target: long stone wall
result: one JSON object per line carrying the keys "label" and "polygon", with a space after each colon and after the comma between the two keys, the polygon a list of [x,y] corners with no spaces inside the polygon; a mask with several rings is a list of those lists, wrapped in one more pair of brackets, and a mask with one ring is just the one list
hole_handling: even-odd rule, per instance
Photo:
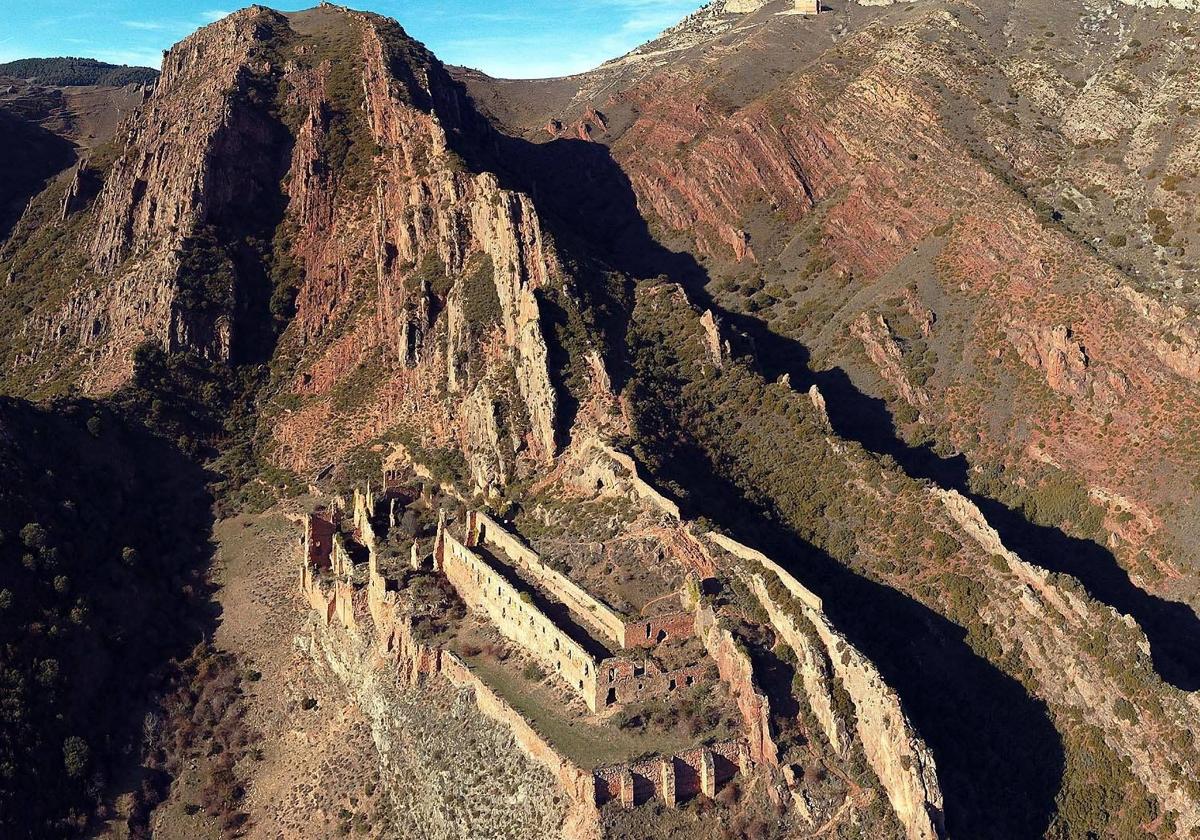
{"label": "long stone wall", "polygon": [[726,741],[668,756],[657,756],[628,764],[609,766],[586,771],[561,754],[539,734],[525,718],[477,676],[461,659],[451,652],[442,651],[438,660],[440,674],[456,685],[471,688],[476,704],[483,715],[509,726],[521,751],[553,772],[568,795],[577,802],[597,807],[617,799],[624,807],[635,807],[656,798],[671,807],[700,795],[711,798],[740,771],[748,772],[751,766],[748,750],[743,741]]}
{"label": "long stone wall", "polygon": [[632,457],[609,446],[594,436],[590,436],[578,445],[574,455],[580,463],[583,473],[573,481],[590,490],[627,491],[628,495],[643,501],[675,520],[683,519],[678,505],[640,477],[636,463]]}
{"label": "long stone wall", "polygon": [[[375,628],[376,660],[396,669],[397,678],[406,685],[416,685],[438,675],[457,687],[470,689],[476,708],[487,718],[506,725],[522,753],[547,768],[576,807],[576,817],[565,836],[591,840],[598,837],[597,807],[617,798],[626,808],[657,798],[670,807],[699,795],[711,797],[739,771],[750,771],[750,753],[743,741],[727,741],[673,755],[642,759],[631,764],[584,770],[556,750],[532,725],[452,652],[416,641],[410,619],[399,608],[395,592],[372,566],[366,586],[331,576],[328,564],[336,542],[325,541],[326,549],[314,548],[313,534],[333,533],[332,525],[317,516],[304,520],[305,535],[301,542],[301,588],[307,602],[321,616],[322,624],[329,627],[336,621],[360,637],[364,629],[358,616],[369,614],[372,620],[364,626]],[[458,566],[460,561],[481,560],[442,529],[439,535],[440,565]],[[461,562],[461,572],[469,577],[475,568],[468,562]],[[617,667],[634,666],[624,660],[610,659]]]}
{"label": "long stone wall", "polygon": [[336,683],[361,713],[378,759],[343,770],[354,774],[377,773],[384,799],[379,803],[389,811],[398,837],[426,840],[478,840],[485,837],[513,840],[600,840],[599,814],[593,803],[563,795],[563,786],[553,771],[521,749],[508,725],[479,709],[473,691],[460,689],[436,671],[423,671],[418,679],[407,678],[416,668],[404,659],[396,667],[379,656],[376,637],[345,630],[337,621],[330,627],[316,617],[295,640],[296,649],[310,657],[319,679]]}
{"label": "long stone wall", "polygon": [[583,770],[563,756],[538,734],[524,717],[488,686],[453,652],[444,651],[440,658],[440,673],[456,685],[468,687],[474,692],[476,705],[485,715],[508,726],[522,752],[541,763],[554,773],[568,795],[578,802],[596,803],[596,779],[594,774]]}
{"label": "long stone wall", "polygon": [[539,555],[481,511],[471,511],[468,515],[468,545],[480,543],[493,546],[515,561],[558,599],[576,613],[616,646],[625,646],[626,627],[624,618],[569,579],[545,563]]}
{"label": "long stone wall", "polygon": [[771,623],[785,642],[796,654],[804,689],[813,713],[834,750],[843,756],[850,743],[845,721],[837,714],[832,682],[833,678],[832,665],[824,643],[816,635],[815,627],[811,629],[812,636],[802,624],[807,619],[788,614],[771,600],[761,577],[756,575],[751,578],[752,589],[766,609]]}
{"label": "long stone wall", "polygon": [[792,604],[813,627],[821,641],[837,678],[850,697],[855,709],[855,727],[868,762],[878,777],[909,840],[937,840],[944,832],[943,801],[932,754],[912,726],[897,695],[883,679],[876,666],[831,624],[820,607],[821,601],[777,563],[761,553],[725,536],[710,533],[711,539],[731,554],[749,563],[752,588],[782,636],[788,623],[779,618],[788,613],[787,606],[774,595],[768,583],[771,576],[777,578],[782,589],[793,599]]}
{"label": "long stone wall", "polygon": [[597,662],[584,648],[561,629],[532,603],[525,601],[520,591],[481,558],[447,532],[444,527],[439,529],[438,544],[435,552],[436,562],[469,607],[484,613],[501,634],[519,644],[543,662],[581,696],[593,712],[604,705],[597,688]]}
{"label": "long stone wall", "polygon": [[468,513],[467,546],[481,544],[493,546],[516,562],[559,600],[575,612],[604,637],[620,648],[651,648],[668,640],[694,635],[694,617],[692,613],[680,611],[646,618],[628,618],[617,612],[545,562],[540,555],[480,510]]}
{"label": "long stone wall", "polygon": [[779,579],[794,597],[800,600],[811,609],[817,612],[823,612],[823,603],[820,597],[805,587],[781,566],[766,555],[718,532],[707,532],[706,538],[734,556],[750,562],[778,575]]}

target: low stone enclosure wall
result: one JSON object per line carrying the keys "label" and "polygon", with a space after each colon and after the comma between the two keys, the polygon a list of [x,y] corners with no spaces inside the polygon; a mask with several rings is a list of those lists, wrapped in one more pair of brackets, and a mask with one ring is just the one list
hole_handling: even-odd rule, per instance
{"label": "low stone enclosure wall", "polygon": [[437,673],[456,685],[472,689],[477,707],[488,717],[509,727],[522,751],[548,768],[557,776],[565,792],[576,801],[599,807],[614,801],[631,808],[656,799],[671,807],[702,795],[712,799],[739,772],[748,773],[752,767],[744,742],[726,741],[668,756],[658,756],[624,765],[600,767],[590,771],[580,768],[556,750],[510,705],[487,685],[454,653],[442,650],[437,657]]}
{"label": "low stone enclosure wall", "polygon": [[471,670],[455,653],[416,641],[409,618],[398,609],[396,594],[376,572],[365,587],[332,577],[330,566],[332,542],[327,539],[336,527],[327,519],[316,514],[305,517],[301,553],[301,588],[305,599],[328,626],[336,620],[356,634],[372,630],[382,664],[395,669],[397,679],[413,684],[440,677],[458,687],[470,689],[477,708],[485,716],[508,727],[521,751],[553,772],[565,793],[575,802],[594,809],[613,801],[629,808],[656,799],[671,807],[699,796],[714,797],[738,772],[749,773],[753,765],[748,745],[735,739],[692,749],[674,755],[658,756],[626,764],[583,769],[555,749],[524,717]]}
{"label": "low stone enclosure wall", "polygon": [[[766,555],[718,532],[704,532],[701,536],[747,565],[749,572],[741,572],[778,633],[798,655],[810,704],[833,748],[840,751],[849,746],[847,725],[853,725],[870,766],[879,778],[890,803],[910,840],[935,840],[944,834],[943,800],[932,754],[913,728],[896,693],[885,682],[875,665],[835,628],[824,612],[822,600]],[[697,616],[697,631],[718,666],[722,681],[731,685],[745,724],[752,761],[778,767],[778,751],[771,732],[769,700],[755,684],[753,666],[726,629],[702,610]],[[588,489],[642,500],[676,523],[680,538],[701,550],[691,564],[701,575],[717,566],[695,539],[696,527],[682,517],[677,506],[640,477],[634,460],[597,439],[588,439],[571,454],[582,472],[576,483]],[[833,710],[832,686],[820,678],[825,661],[854,704],[855,721],[839,721]],[[790,768],[783,767],[784,779],[793,787]]]}
{"label": "low stone enclosure wall", "polygon": [[[553,770],[570,797],[593,806],[615,801],[631,807],[653,798],[670,805],[698,794],[711,796],[735,772],[759,765],[780,768],[779,751],[773,739],[769,699],[756,684],[753,663],[728,629],[703,605],[693,614],[658,617],[671,623],[667,635],[697,634],[738,705],[747,739],[621,765],[585,771],[561,755],[520,715],[452,653],[415,644],[384,577],[377,572],[372,551],[366,588],[353,575],[333,575],[333,565],[350,564],[352,573],[361,571],[349,556],[339,557],[336,518],[313,515],[304,522],[302,585],[306,599],[328,624],[336,619],[356,632],[368,611],[379,636],[381,653],[393,663],[399,678],[421,679],[434,674],[471,689],[481,712],[509,726],[523,751]],[[717,567],[702,542],[705,538],[741,563],[735,567],[766,611],[772,626],[798,656],[804,688],[815,716],[836,751],[848,749],[852,727],[909,840],[935,840],[943,834],[942,798],[931,753],[912,727],[895,692],[884,682],[876,667],[835,628],[824,613],[822,600],[766,555],[716,532],[700,534],[638,476],[633,461],[624,462],[607,446],[589,447],[602,461],[589,468],[597,490],[631,493],[658,508],[697,550],[696,569]],[[649,620],[627,620],[541,561],[538,555],[485,515],[475,514],[469,519],[465,544],[439,528],[435,562],[471,607],[488,615],[497,629],[560,672],[593,711],[610,704],[666,693],[704,675],[689,668],[667,674],[650,661],[641,663],[622,657],[596,659],[531,603],[467,544],[494,545],[593,627],[599,635],[625,649],[636,647],[662,629]],[[355,531],[365,545],[375,537],[368,514],[376,501],[369,492],[355,495]],[[854,721],[839,720],[829,680],[836,678],[854,705]],[[791,787],[795,781],[788,767],[779,769]]]}

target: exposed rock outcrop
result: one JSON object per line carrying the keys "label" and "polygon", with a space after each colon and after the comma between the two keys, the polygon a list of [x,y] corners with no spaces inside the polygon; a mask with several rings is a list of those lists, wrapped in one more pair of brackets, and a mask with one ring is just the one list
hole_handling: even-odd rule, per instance
{"label": "exposed rock outcrop", "polygon": [[701,324],[704,329],[706,347],[711,362],[718,368],[722,367],[725,356],[725,350],[722,343],[719,323],[710,308],[701,316]]}
{"label": "exposed rock outcrop", "polygon": [[[868,761],[884,787],[890,802],[910,840],[933,840],[942,836],[944,804],[932,754],[912,726],[895,691],[884,681],[876,666],[853,645],[824,615],[821,600],[770,558],[721,534],[709,533],[709,539],[748,564],[751,586],[781,635],[799,652],[811,647],[796,619],[806,620],[813,629],[838,680],[853,702],[855,713],[854,725]],[[841,724],[834,715],[827,679],[823,679],[819,669],[803,675],[806,691],[824,729],[840,738]],[[773,576],[780,584],[778,593],[767,583]]]}
{"label": "exposed rock outcrop", "polygon": [[768,698],[757,685],[751,660],[728,629],[722,626],[711,608],[702,607],[697,613],[696,632],[716,665],[722,681],[728,685],[741,712],[752,760],[773,767],[779,766],[779,752],[772,733],[770,703]]}
{"label": "exposed rock outcrop", "polygon": [[882,315],[871,316],[864,312],[851,324],[851,333],[859,339],[868,357],[878,370],[881,377],[892,386],[905,401],[915,408],[919,409],[929,404],[929,397],[922,387],[913,383],[905,367],[902,353]]}
{"label": "exposed rock outcrop", "polygon": [[1187,794],[1156,769],[1163,759],[1179,764],[1188,760],[1177,752],[1191,739],[1166,733],[1192,727],[1190,723],[1200,712],[1200,701],[1191,693],[1164,691],[1154,700],[1165,733],[1149,742],[1141,737],[1138,726],[1129,726],[1112,712],[1113,704],[1126,705],[1133,717],[1155,714],[1145,707],[1143,695],[1121,681],[1115,681],[1104,662],[1080,653],[1080,640],[1100,631],[1105,639],[1104,657],[1133,659],[1138,671],[1149,673],[1150,645],[1133,618],[1091,600],[1067,579],[1029,563],[1007,547],[974,503],[955,491],[931,490],[951,518],[986,551],[1000,560],[1009,574],[997,582],[1006,597],[987,600],[988,622],[1014,624],[1046,697],[1080,710],[1090,724],[1104,732],[1109,744],[1127,757],[1130,769],[1153,795],[1178,814],[1181,831],[1200,824],[1200,813]]}
{"label": "exposed rock outcrop", "polygon": [[1067,326],[1061,324],[1050,328],[1029,328],[1010,322],[1007,327],[1008,337],[1021,359],[1030,366],[1044,373],[1048,385],[1053,389],[1070,397],[1090,399],[1103,408],[1111,408],[1119,404],[1129,388],[1128,379],[1122,372],[1093,365],[1084,346]]}
{"label": "exposed rock outcrop", "polygon": [[[365,204],[349,200],[344,186],[329,183],[319,151],[324,127],[319,115],[330,107],[322,88],[303,67],[289,68],[294,90],[314,89],[308,99],[309,117],[300,130],[288,191],[298,228],[296,251],[304,260],[305,280],[297,296],[296,338],[323,353],[316,362],[330,384],[350,374],[375,345],[386,348],[385,358],[402,361],[404,370],[389,369],[375,400],[379,421],[350,434],[353,442],[391,424],[459,426],[459,437],[470,451],[471,471],[481,488],[497,484],[514,472],[517,451],[537,461],[555,454],[557,398],[550,376],[536,290],[565,278],[557,256],[547,241],[536,210],[528,197],[502,188],[494,174],[465,172],[459,155],[451,149],[450,133],[466,143],[481,129],[464,99],[431,55],[399,58],[379,19],[347,13],[363,45],[362,85],[370,139],[381,152],[372,163],[375,199]],[[358,317],[350,327],[356,352],[332,357],[325,336],[351,316],[366,264],[378,304],[369,317]],[[500,430],[495,378],[503,365],[511,365],[524,419],[522,436],[510,442],[514,429]],[[451,399],[445,402],[414,394],[414,384],[443,381]],[[480,318],[495,319],[502,343],[483,349],[486,325]]]}
{"label": "exposed rock outcrop", "polygon": [[[397,826],[403,833],[444,840],[483,836],[532,839],[563,835],[584,838],[587,833],[563,832],[570,816],[554,775],[519,750],[505,727],[479,715],[470,693],[438,681],[397,681],[395,672],[374,660],[371,649],[338,624],[312,621],[307,634],[296,639],[321,674],[338,683],[369,720],[385,789],[392,802]],[[452,785],[457,795],[446,796],[447,785]]]}
{"label": "exposed rock outcrop", "polygon": [[94,374],[88,378],[88,387],[104,391],[122,382],[131,373],[133,348],[150,339],[169,350],[194,350],[214,360],[229,360],[234,341],[234,314],[238,293],[231,268],[224,273],[226,279],[181,300],[180,280],[194,281],[197,265],[180,274],[187,242],[194,241],[198,261],[223,260],[200,236],[205,225],[220,224],[229,213],[245,213],[247,207],[269,199],[274,173],[265,163],[278,143],[277,129],[263,109],[249,101],[264,60],[259,55],[267,41],[286,25],[283,16],[260,7],[252,7],[215,23],[186,39],[165,55],[161,80],[141,111],[127,124],[124,153],[114,163],[97,198],[88,250],[92,270],[107,281],[99,286],[82,281],[54,320],[56,327],[46,340],[67,336],[93,356]]}
{"label": "exposed rock outcrop", "polygon": [[[540,463],[556,454],[558,409],[541,322],[539,289],[569,282],[530,197],[502,187],[496,175],[482,171],[492,132],[435,58],[385,19],[328,6],[288,17],[253,6],[194,34],[168,53],[159,87],[127,124],[123,148],[80,229],[87,230],[87,268],[57,310],[32,314],[26,330],[38,346],[24,361],[87,365],[86,389],[103,393],[129,380],[135,348],[148,341],[170,352],[193,352],[217,362],[261,361],[274,340],[272,320],[295,308],[282,338],[299,407],[284,414],[274,428],[278,463],[301,470],[397,425],[417,430],[430,446],[472,448],[471,470],[482,488],[514,476],[519,462]],[[85,184],[72,185],[62,203],[64,217],[79,207]],[[341,433],[313,446],[339,414]]]}
{"label": "exposed rock outcrop", "polygon": [[1127,285],[1121,285],[1119,290],[1140,318],[1146,330],[1146,342],[1153,353],[1175,372],[1192,382],[1200,383],[1200,329],[1194,317],[1182,306],[1165,304]]}

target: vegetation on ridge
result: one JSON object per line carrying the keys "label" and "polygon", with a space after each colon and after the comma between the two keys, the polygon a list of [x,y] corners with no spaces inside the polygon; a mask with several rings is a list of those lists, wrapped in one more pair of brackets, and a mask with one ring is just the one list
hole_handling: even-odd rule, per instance
{"label": "vegetation on ridge", "polygon": [[0,64],[0,77],[5,76],[24,79],[41,84],[59,86],[121,86],[131,84],[150,84],[156,81],[159,75],[157,70],[145,67],[110,64],[89,58],[67,57],[22,59]]}

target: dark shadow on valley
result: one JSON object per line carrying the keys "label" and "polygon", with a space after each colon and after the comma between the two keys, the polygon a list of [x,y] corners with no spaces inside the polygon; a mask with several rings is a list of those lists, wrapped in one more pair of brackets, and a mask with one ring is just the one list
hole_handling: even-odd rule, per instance
{"label": "dark shadow on valley", "polygon": [[[71,807],[84,814],[126,792],[139,792],[128,816],[143,823],[149,816],[148,790],[163,792],[171,780],[160,768],[139,766],[140,746],[149,721],[158,721],[157,699],[176,673],[174,662],[186,659],[198,643],[211,638],[220,614],[206,575],[213,556],[211,476],[191,458],[109,401],[61,400],[45,405],[0,398],[0,463],[13,483],[8,493],[1,491],[0,531],[12,535],[36,522],[46,533],[40,552],[29,551],[23,563],[0,563],[0,588],[15,594],[18,607],[7,611],[0,638],[9,652],[8,667],[19,674],[27,656],[53,657],[58,663],[64,692],[45,680],[9,696],[18,717],[5,739],[22,772],[0,786],[0,836],[52,838],[67,833],[62,818]],[[92,756],[86,778],[79,780],[62,776],[64,737],[83,736]],[[50,590],[40,578],[58,575],[65,583]],[[56,632],[42,638],[38,629],[57,620]],[[21,808],[3,807],[8,797],[17,797]],[[0,543],[0,554],[16,545]]]}
{"label": "dark shadow on valley", "polygon": [[43,189],[50,180],[75,162],[77,154],[72,143],[35,123],[0,109],[0,243],[4,242],[24,210],[27,203]]}
{"label": "dark shadow on valley", "polygon": [[1029,695],[1019,682],[970,649],[963,628],[901,592],[865,578],[794,534],[768,511],[746,503],[740,489],[724,478],[699,447],[681,445],[666,461],[660,476],[690,489],[684,504],[688,516],[702,515],[772,556],[822,599],[830,621],[878,667],[883,678],[897,691],[912,722],[933,752],[944,797],[946,834],[952,837],[1001,838],[1041,836],[1055,813],[1055,798],[1063,776],[1065,754],[1044,702]]}
{"label": "dark shadow on valley", "polygon": [[794,387],[804,390],[815,383],[825,397],[831,423],[840,437],[858,442],[873,453],[891,456],[908,475],[957,491],[975,503],[1005,544],[1023,559],[1052,572],[1070,575],[1078,579],[1092,598],[1136,619],[1149,640],[1153,665],[1160,678],[1185,691],[1200,690],[1200,619],[1189,605],[1164,599],[1140,588],[1107,548],[1091,540],[1074,537],[1060,529],[1032,522],[1022,512],[972,490],[969,483],[970,463],[962,454],[942,458],[929,445],[911,446],[901,439],[885,402],[860,391],[841,367],[815,372],[808,367],[808,352],[799,342],[777,335],[758,319],[719,310],[724,318],[753,341],[760,368],[769,380],[788,373]]}

